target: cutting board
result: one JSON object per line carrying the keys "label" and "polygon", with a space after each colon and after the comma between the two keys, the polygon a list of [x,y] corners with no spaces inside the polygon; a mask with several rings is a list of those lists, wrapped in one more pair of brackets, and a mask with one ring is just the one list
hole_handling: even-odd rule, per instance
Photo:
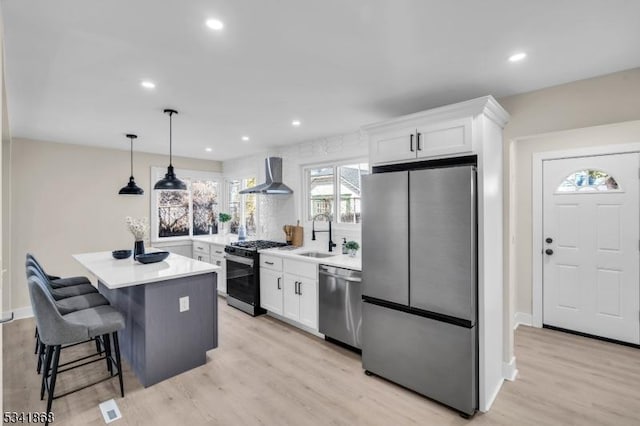
{"label": "cutting board", "polygon": [[304,229],[302,226],[299,226],[299,220],[296,226],[292,226],[293,232],[292,245],[297,247],[301,247],[303,245],[303,241]]}

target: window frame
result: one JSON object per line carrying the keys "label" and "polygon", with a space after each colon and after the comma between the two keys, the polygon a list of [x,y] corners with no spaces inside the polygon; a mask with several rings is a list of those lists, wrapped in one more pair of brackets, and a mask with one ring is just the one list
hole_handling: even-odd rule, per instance
{"label": "window frame", "polygon": [[339,168],[346,165],[357,164],[362,164],[364,163],[368,165],[368,174],[371,174],[371,165],[368,157],[354,157],[356,158],[343,159],[319,163],[315,163],[305,164],[301,166],[302,187],[302,201],[301,211],[304,219],[303,222],[307,226],[311,226],[312,220],[309,219],[310,215],[310,204],[309,202],[310,192],[308,184],[309,180],[309,173],[311,169],[322,168],[333,168],[333,191],[334,195],[333,206],[333,215],[334,219],[332,222],[334,228],[341,229],[356,229],[361,227],[361,223],[343,222],[338,221],[340,213],[340,205]]}
{"label": "window frame", "polygon": [[[224,176],[224,183],[225,196],[224,205],[224,212],[229,213],[231,200],[229,196],[230,185],[231,181],[240,181],[240,191],[249,187],[245,185],[245,181],[251,179],[256,179],[256,185],[262,184],[257,176],[244,175],[240,176]],[[247,239],[256,238],[257,240],[260,230],[260,201],[256,193],[256,211],[255,215],[256,227],[256,235],[250,235],[247,233]],[[240,224],[243,225],[246,223],[245,210],[245,197],[251,194],[240,194],[239,210]],[[237,235],[237,233],[232,233],[230,229],[227,231],[232,235]]]}
{"label": "window frame", "polygon": [[[149,238],[152,243],[159,243],[190,240],[194,237],[193,232],[193,198],[189,190],[189,235],[169,237],[158,237],[159,227],[159,222],[157,213],[158,209],[157,197],[154,189],[151,186],[150,203],[150,221]],[[218,206],[226,206],[226,195],[221,193],[224,187],[225,188],[223,175],[219,172],[211,172],[199,170],[181,169],[173,169],[179,178],[187,177],[192,180],[208,180],[216,182],[218,187]],[[150,173],[151,177],[150,181],[152,186],[166,174],[166,167],[152,166]]]}

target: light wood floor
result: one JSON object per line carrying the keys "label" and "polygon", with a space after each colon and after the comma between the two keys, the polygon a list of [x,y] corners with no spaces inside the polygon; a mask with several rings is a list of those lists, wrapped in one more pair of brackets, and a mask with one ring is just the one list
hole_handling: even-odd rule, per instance
{"label": "light wood floor", "polygon": [[[470,423],[477,425],[640,425],[640,350],[548,330],[520,327],[516,334],[516,352],[519,376],[516,382],[506,382],[491,411],[465,421],[452,410],[379,378],[365,376],[361,368],[359,356],[266,316],[252,318],[226,305],[224,299],[220,299],[220,347],[208,353],[208,364],[146,389],[141,386],[129,369],[125,376],[125,398],[120,398],[115,379],[54,401],[55,425],[104,425],[97,404],[114,397],[124,416],[117,425],[325,425],[329,424],[344,425],[456,425]],[[31,318],[4,325],[4,411],[43,411],[46,403],[39,400],[39,376],[35,372],[35,357],[32,352],[34,324]],[[58,387],[61,391],[105,373],[100,363],[61,375]],[[89,351],[91,345],[77,351]]]}

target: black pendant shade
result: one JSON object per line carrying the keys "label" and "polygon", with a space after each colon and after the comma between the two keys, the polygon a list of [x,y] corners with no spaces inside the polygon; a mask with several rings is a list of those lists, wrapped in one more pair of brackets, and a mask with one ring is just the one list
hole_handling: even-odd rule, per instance
{"label": "black pendant shade", "polygon": [[177,178],[174,172],[174,169],[172,165],[172,115],[179,113],[175,110],[169,109],[165,109],[164,113],[168,114],[170,119],[170,163],[164,178],[158,181],[154,186],[154,190],[186,190],[187,186],[184,182]]}
{"label": "black pendant shade", "polygon": [[130,139],[131,147],[130,146],[131,164],[131,173],[129,181],[127,185],[123,187],[119,190],[119,194],[124,195],[143,195],[144,193],[143,189],[137,186],[134,179],[133,172],[133,140],[137,138],[137,135],[133,134],[127,134],[126,137]]}

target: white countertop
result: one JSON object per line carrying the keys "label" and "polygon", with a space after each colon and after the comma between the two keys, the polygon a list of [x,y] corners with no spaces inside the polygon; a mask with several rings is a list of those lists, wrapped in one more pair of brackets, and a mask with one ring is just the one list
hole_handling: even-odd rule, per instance
{"label": "white countertop", "polygon": [[303,256],[299,254],[312,251],[318,251],[305,246],[294,249],[283,249],[275,248],[260,250],[259,252],[265,254],[315,263],[319,264],[339,267],[353,270],[362,271],[362,260],[360,256],[352,257],[348,255],[344,255],[340,252],[326,253],[330,254],[336,253],[334,256],[323,258],[318,258]]}
{"label": "white countertop", "polygon": [[226,245],[237,241],[237,234],[230,234],[222,235],[215,234],[209,235],[205,235],[195,236],[191,238],[192,241],[223,245]]}
{"label": "white countertop", "polygon": [[[134,261],[132,256],[126,259],[117,260],[113,258],[110,251],[101,252],[74,254],[73,258],[99,279],[108,289],[114,289],[162,281],[183,277],[215,272],[221,269],[219,266],[195,260],[187,257],[172,253],[162,262],[144,264]],[[158,250],[150,249],[146,252],[156,251]]]}

